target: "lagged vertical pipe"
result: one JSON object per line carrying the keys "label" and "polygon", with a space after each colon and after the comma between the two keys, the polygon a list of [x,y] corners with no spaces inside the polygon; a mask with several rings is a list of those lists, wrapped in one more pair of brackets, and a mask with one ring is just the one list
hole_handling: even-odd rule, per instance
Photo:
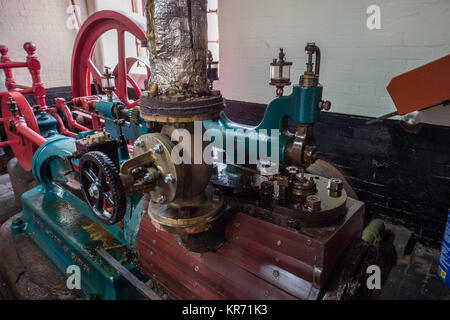
{"label": "lagged vertical pipe", "polygon": [[202,96],[209,93],[206,68],[207,52],[207,0],[146,0],[146,10],[148,25],[148,35],[150,54],[150,63],[152,71],[150,82],[150,86],[157,86],[159,94],[180,94],[186,96]]}

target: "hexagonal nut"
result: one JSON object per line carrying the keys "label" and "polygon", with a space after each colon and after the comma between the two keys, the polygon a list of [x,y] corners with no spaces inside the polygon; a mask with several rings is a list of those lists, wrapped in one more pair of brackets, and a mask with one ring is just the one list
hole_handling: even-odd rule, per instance
{"label": "hexagonal nut", "polygon": [[340,197],[342,193],[343,187],[343,182],[341,179],[337,178],[331,178],[330,180],[329,178],[328,185],[329,195],[332,197]]}
{"label": "hexagonal nut", "polygon": [[305,205],[308,212],[312,213],[319,212],[321,209],[321,200],[318,196],[312,195],[308,196],[307,195],[306,201],[306,205]]}
{"label": "hexagonal nut", "polygon": [[331,109],[331,102],[327,100],[325,101],[324,102],[323,100],[319,102],[319,110],[325,110],[327,111]]}
{"label": "hexagonal nut", "polygon": [[164,181],[166,184],[170,184],[174,182],[175,180],[172,174],[168,173],[170,174],[165,175],[164,180]]}
{"label": "hexagonal nut", "polygon": [[322,106],[324,111],[325,110],[327,111],[331,109],[331,102],[327,100],[328,101],[324,101]]}
{"label": "hexagonal nut", "polygon": [[149,183],[153,182],[154,178],[153,177],[150,173],[146,173],[143,179],[144,179],[145,182]]}
{"label": "hexagonal nut", "polygon": [[299,168],[295,166],[288,166],[290,167],[286,167],[285,171],[290,175],[296,175],[298,172]]}
{"label": "hexagonal nut", "polygon": [[144,142],[142,140],[138,139],[137,139],[134,144],[135,147],[142,147],[144,146]]}
{"label": "hexagonal nut", "polygon": [[166,202],[166,197],[164,195],[160,195],[156,198],[156,202],[159,204],[162,204]]}
{"label": "hexagonal nut", "polygon": [[161,154],[164,150],[162,145],[160,144],[155,145],[152,149],[153,153],[157,154]]}

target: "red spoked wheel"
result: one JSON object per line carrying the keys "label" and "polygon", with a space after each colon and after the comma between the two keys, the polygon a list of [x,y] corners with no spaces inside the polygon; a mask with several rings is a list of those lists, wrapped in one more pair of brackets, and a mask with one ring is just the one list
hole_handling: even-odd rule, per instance
{"label": "red spoked wheel", "polygon": [[16,103],[18,108],[18,112],[22,115],[28,127],[37,133],[40,134],[38,123],[31,107],[23,95],[18,92],[9,92],[3,96],[1,109],[2,111],[3,121],[4,127],[8,141],[8,143],[19,163],[25,170],[30,171],[32,168],[32,160],[34,153],[39,146],[35,145],[28,139],[11,130],[10,123],[14,123],[15,117],[8,107],[8,101],[12,98]]}
{"label": "red spoked wheel", "polygon": [[[127,79],[128,83],[130,83],[139,99],[142,94],[141,89],[136,81],[130,76],[129,77],[129,73],[134,64],[137,62],[143,63],[146,68],[146,73],[147,79],[149,79],[151,74],[149,62],[145,59],[141,57],[127,57],[126,60]],[[113,72],[113,75],[117,80],[118,76],[118,67],[117,65]],[[127,105],[128,108],[131,108],[137,105],[137,100],[130,105]]]}
{"label": "red spoked wheel", "polygon": [[101,85],[102,72],[98,70],[92,60],[97,40],[105,33],[110,30],[117,30],[118,58],[118,63],[114,70],[116,78],[115,81],[116,86],[115,95],[129,108],[136,106],[137,102],[130,99],[128,95],[127,82],[129,82],[136,92],[136,96],[140,97],[141,91],[137,83],[129,76],[129,72],[134,63],[139,60],[144,63],[147,68],[147,75],[150,76],[150,66],[144,59],[129,57],[125,57],[125,32],[128,32],[136,37],[140,41],[146,40],[146,28],[141,24],[132,18],[122,13],[109,10],[104,10],[96,13],[89,17],[80,29],[75,42],[72,58],[72,64],[71,68],[72,78],[72,96],[75,97],[91,96],[91,74],[98,84]]}

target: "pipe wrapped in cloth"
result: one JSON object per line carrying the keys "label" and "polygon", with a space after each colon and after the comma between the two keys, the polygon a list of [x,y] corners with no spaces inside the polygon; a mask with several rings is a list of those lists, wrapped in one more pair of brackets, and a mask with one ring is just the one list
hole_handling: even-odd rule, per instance
{"label": "pipe wrapped in cloth", "polygon": [[150,81],[151,85],[157,85],[159,93],[163,94],[169,91],[176,92],[185,95],[207,95],[209,92],[206,69],[207,51],[207,0],[147,0],[146,6],[147,12],[149,45],[151,54],[150,63],[152,72]]}

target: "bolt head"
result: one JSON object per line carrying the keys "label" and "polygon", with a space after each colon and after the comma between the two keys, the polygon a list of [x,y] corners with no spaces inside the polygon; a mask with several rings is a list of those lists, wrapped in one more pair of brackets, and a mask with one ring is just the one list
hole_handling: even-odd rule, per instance
{"label": "bolt head", "polygon": [[166,202],[166,197],[163,195],[161,195],[157,197],[156,201],[158,204],[162,204]]}
{"label": "bolt head", "polygon": [[342,194],[343,186],[343,182],[341,179],[337,178],[331,178],[333,179],[329,179],[328,184],[329,195],[332,197],[340,197]]}
{"label": "bolt head", "polygon": [[173,183],[175,179],[174,178],[172,174],[168,174],[164,177],[164,181],[166,184],[170,184]]}
{"label": "bolt head", "polygon": [[92,184],[88,190],[88,192],[90,196],[95,198],[98,199],[100,195],[100,191],[97,184]]}
{"label": "bolt head", "polygon": [[152,150],[153,152],[153,153],[157,154],[161,154],[163,151],[163,146],[160,144],[158,144],[154,146]]}
{"label": "bolt head", "polygon": [[321,200],[318,196],[312,195],[311,195],[306,198],[306,207],[308,211],[312,213],[320,211],[321,207]]}
{"label": "bolt head", "polygon": [[343,188],[343,181],[341,179],[337,178],[331,178],[333,179],[329,179],[328,184],[328,189],[332,190],[333,191],[341,191]]}
{"label": "bolt head", "polygon": [[152,177],[148,172],[146,175],[145,173],[144,180],[144,181],[149,183],[153,181]]}
{"label": "bolt head", "polygon": [[135,147],[141,147],[145,144],[144,143],[142,140],[138,139],[137,139],[134,144]]}

